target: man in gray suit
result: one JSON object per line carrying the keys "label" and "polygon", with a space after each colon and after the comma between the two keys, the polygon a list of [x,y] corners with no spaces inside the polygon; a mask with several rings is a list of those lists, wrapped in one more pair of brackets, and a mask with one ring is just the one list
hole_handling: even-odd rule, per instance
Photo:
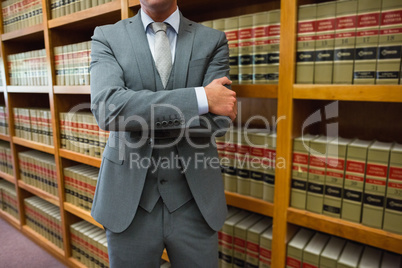
{"label": "man in gray suit", "polygon": [[[137,15],[112,25],[97,27],[92,38],[91,67],[91,108],[101,128],[111,132],[104,152],[91,215],[106,228],[110,263],[112,267],[158,267],[163,249],[166,248],[173,267],[218,267],[218,249],[217,232],[225,221],[227,208],[218,156],[214,141],[215,137],[224,135],[237,113],[235,93],[229,89],[229,55],[227,41],[224,33],[201,25],[184,18],[177,8],[177,0],[140,0],[141,8]],[[171,68],[165,80],[157,67],[155,43],[156,35],[153,22],[164,22],[167,26],[166,34],[169,40],[171,61]]]}

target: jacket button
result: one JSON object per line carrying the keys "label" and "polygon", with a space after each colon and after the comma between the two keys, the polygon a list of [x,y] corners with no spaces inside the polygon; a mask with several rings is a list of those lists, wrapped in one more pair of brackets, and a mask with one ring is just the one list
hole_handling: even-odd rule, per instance
{"label": "jacket button", "polygon": [[173,122],[175,126],[181,125],[180,124],[180,120],[176,119],[173,121]]}
{"label": "jacket button", "polygon": [[160,122],[156,122],[155,126],[156,124],[156,127],[160,128],[158,127],[161,127],[161,123]]}
{"label": "jacket button", "polygon": [[168,124],[168,122],[166,121],[162,121],[162,127],[166,127]]}

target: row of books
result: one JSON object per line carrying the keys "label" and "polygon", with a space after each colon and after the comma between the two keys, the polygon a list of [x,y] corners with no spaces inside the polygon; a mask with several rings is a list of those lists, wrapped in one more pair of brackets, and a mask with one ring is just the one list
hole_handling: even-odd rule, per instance
{"label": "row of books", "polygon": [[222,228],[218,233],[219,245],[219,257],[220,267],[224,268],[233,267],[270,267],[271,261],[272,224],[272,218],[253,213],[233,207],[229,207],[227,218]]}
{"label": "row of books", "polygon": [[0,106],[0,134],[7,135],[9,134],[8,123],[8,119],[7,110],[5,106]]}
{"label": "row of books", "polygon": [[399,84],[401,79],[402,21],[402,2],[397,0],[344,0],[305,5],[299,6],[298,15],[297,55],[296,82],[308,84]]}
{"label": "row of books", "polygon": [[99,168],[94,167],[83,164],[78,165],[64,168],[64,185],[66,202],[68,202],[76,206],[85,210],[90,211],[92,207],[92,203],[95,191],[99,170]]}
{"label": "row of books", "polygon": [[105,3],[113,1],[111,0],[51,0],[50,3],[51,15],[52,19],[67,15],[73,13],[93,7],[104,4]]}
{"label": "row of books", "polygon": [[36,196],[32,196],[24,199],[24,205],[26,221],[27,226],[61,249],[64,249],[63,240],[61,219],[59,207],[56,206]]}
{"label": "row of books", "polygon": [[21,53],[13,54],[8,55],[7,59],[8,61],[9,79],[10,77],[10,85],[17,86],[44,86],[48,85],[48,75],[46,59],[46,53],[45,49],[40,49]]}
{"label": "row of books", "polygon": [[42,8],[42,1],[38,0],[6,0],[2,2],[2,11],[3,25],[3,29],[5,33],[32,26],[42,23],[43,19]]}
{"label": "row of books", "polygon": [[402,256],[386,251],[381,250],[373,247],[346,240],[338,237],[329,235],[304,228],[300,228],[297,232],[287,244],[287,249],[286,268],[300,268],[304,267],[315,268],[321,267],[330,268],[355,268],[374,267],[385,268],[402,267]]}
{"label": "row of books", "polygon": [[78,43],[62,46],[55,47],[54,50],[55,65],[57,85],[63,86],[64,85],[90,85],[90,76],[89,69],[90,63],[91,41]]}
{"label": "row of books", "polygon": [[24,182],[28,184],[44,191],[54,196],[58,196],[58,187],[56,167],[55,160],[53,155],[38,151],[34,150],[30,150],[18,153],[19,163],[20,179]]}
{"label": "row of books", "polygon": [[14,174],[13,169],[12,160],[12,156],[11,152],[10,143],[5,141],[0,141],[0,171],[7,174],[12,175]]}
{"label": "row of books", "polygon": [[89,112],[68,112],[66,113],[60,113],[61,142],[61,148],[66,149],[83,154],[99,158],[101,158],[109,135],[109,132],[99,128],[93,114]]}
{"label": "row of books", "polygon": [[49,145],[53,145],[53,134],[51,118],[51,113],[50,109],[36,108],[19,108],[15,107],[13,110],[14,115],[14,120],[15,136],[29,140]]}
{"label": "row of books", "polygon": [[230,78],[234,84],[277,84],[279,75],[279,50],[280,28],[280,10],[273,10],[262,12],[202,22],[206,26],[225,32],[228,41],[230,62]]}
{"label": "row of books", "polygon": [[9,182],[2,179],[0,179],[0,210],[1,210],[7,213],[19,221],[18,206],[17,198],[16,194],[15,185]]}
{"label": "row of books", "polygon": [[222,169],[225,189],[226,191],[238,193],[244,195],[262,199],[269,202],[273,202],[274,194],[276,156],[276,133],[271,133],[261,130],[254,130],[246,131],[239,129],[234,129],[227,132],[225,136],[216,139],[217,147]]}
{"label": "row of books", "polygon": [[85,221],[81,221],[71,225],[70,228],[71,237],[72,257],[77,260],[83,264],[87,267],[97,267],[104,268],[109,267],[109,263],[107,245],[106,235],[105,230]]}
{"label": "row of books", "polygon": [[339,218],[396,233],[402,234],[402,194],[402,144],[376,141],[367,141],[356,139],[334,138],[323,136],[305,135],[294,140],[291,197],[291,206],[297,208],[334,217]]}

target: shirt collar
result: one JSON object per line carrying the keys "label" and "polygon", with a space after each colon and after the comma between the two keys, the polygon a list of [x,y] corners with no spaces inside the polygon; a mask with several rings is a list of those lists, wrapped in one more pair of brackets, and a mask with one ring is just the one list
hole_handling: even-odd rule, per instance
{"label": "shirt collar", "polygon": [[[180,15],[178,7],[176,9],[164,22],[168,24],[175,30],[176,34],[178,33],[180,21]],[[145,31],[147,31],[147,27],[150,26],[148,25],[154,22],[141,8],[141,18],[144,28]]]}

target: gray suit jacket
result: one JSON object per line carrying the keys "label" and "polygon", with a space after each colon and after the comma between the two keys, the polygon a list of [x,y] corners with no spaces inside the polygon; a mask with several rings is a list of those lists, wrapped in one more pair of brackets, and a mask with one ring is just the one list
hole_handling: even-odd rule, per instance
{"label": "gray suit jacket", "polygon": [[[136,213],[148,168],[133,162],[133,156],[139,156],[143,159],[150,158],[154,144],[150,134],[154,131],[158,135],[174,137],[182,130],[190,130],[191,142],[206,145],[201,148],[196,149],[183,138],[176,146],[180,159],[190,163],[185,173],[188,184],[195,200],[203,216],[212,229],[219,230],[223,225],[226,215],[226,204],[220,166],[210,160],[218,157],[216,147],[211,144],[217,131],[223,136],[231,121],[226,117],[219,117],[210,113],[198,117],[198,108],[194,87],[207,85],[214,79],[229,75],[229,55],[226,37],[224,33],[193,22],[181,16],[174,66],[173,89],[165,90],[159,86],[160,82],[148,44],[139,12],[135,17],[120,21],[113,25],[97,27],[92,37],[91,60],[91,109],[101,128],[111,132],[104,152],[91,213],[94,219],[113,232],[122,232],[128,227]],[[180,108],[175,109],[165,104]]]}

